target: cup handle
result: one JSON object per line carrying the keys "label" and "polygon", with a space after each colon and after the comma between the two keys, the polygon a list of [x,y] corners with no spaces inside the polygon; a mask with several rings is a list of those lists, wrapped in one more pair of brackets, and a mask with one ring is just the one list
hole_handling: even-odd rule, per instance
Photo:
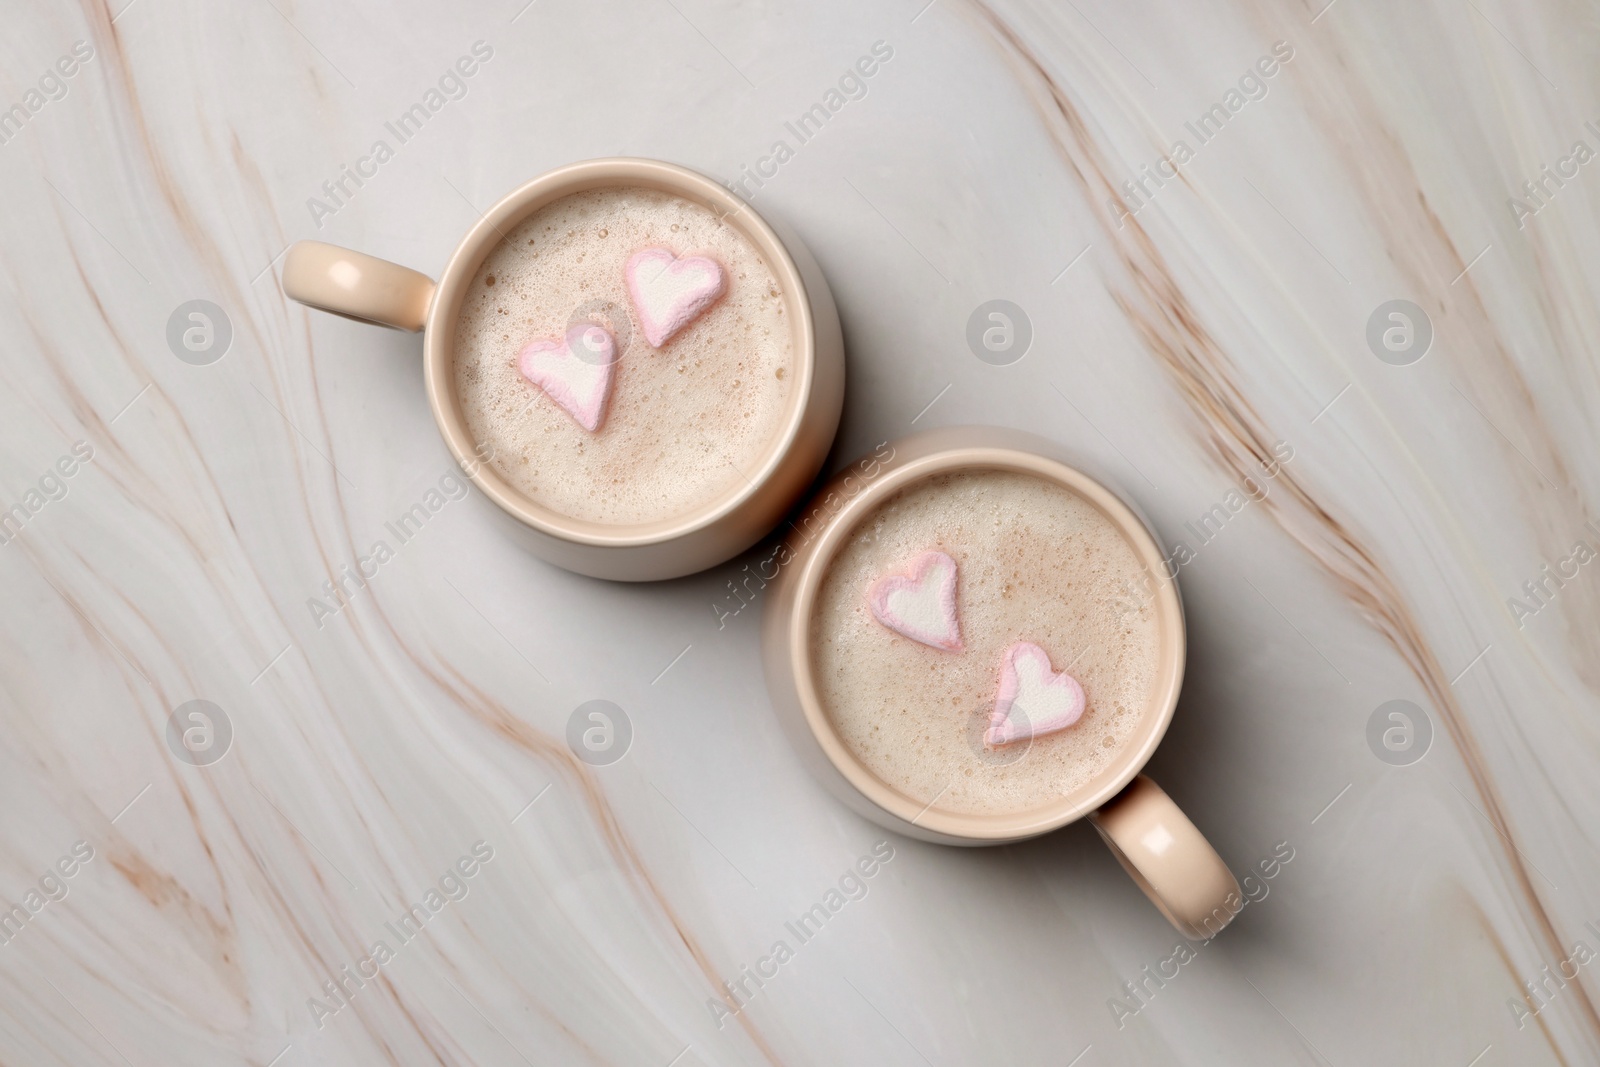
{"label": "cup handle", "polygon": [[1203,835],[1156,783],[1141,774],[1102,808],[1088,817],[1119,862],[1165,917],[1187,938],[1204,941],[1222,930],[1243,907],[1243,898],[1234,875]]}
{"label": "cup handle", "polygon": [[298,241],[288,250],[282,270],[282,290],[289,298],[300,303],[362,322],[415,332],[424,327],[436,284],[424,274],[390,262],[324,242]]}

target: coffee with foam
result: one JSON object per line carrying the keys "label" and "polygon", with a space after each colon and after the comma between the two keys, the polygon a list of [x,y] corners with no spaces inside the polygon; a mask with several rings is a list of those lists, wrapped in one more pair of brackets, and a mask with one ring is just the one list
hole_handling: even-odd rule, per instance
{"label": "coffee with foam", "polygon": [[[734,226],[703,206],[666,192],[632,187],[608,187],[567,195],[538,210],[506,234],[480,265],[463,300],[454,340],[455,384],[468,429],[509,485],[535,503],[567,517],[614,525],[647,524],[688,514],[748,485],[773,446],[790,403],[796,375],[791,305],[767,262]],[[520,372],[517,353],[533,341],[563,338],[584,321],[603,326],[614,337],[617,362],[602,422],[590,431]],[[630,257],[647,247],[714,259],[725,272],[726,292],[657,348],[650,347],[631,303],[624,272]]]}
{"label": "coffee with foam", "polygon": [[[810,622],[810,655],[818,696],[840,739],[867,771],[916,802],[959,814],[1020,813],[1048,806],[1078,791],[1111,763],[1138,734],[1160,674],[1162,651],[1157,601],[1128,604],[1125,590],[1144,587],[1147,577],[1139,557],[1119,528],[1098,508],[1066,487],[1033,474],[977,469],[932,476],[900,490],[861,521],[843,543],[820,584]],[[1080,718],[1065,729],[997,748],[986,748],[982,737],[995,704],[1001,660],[1016,642],[1031,642],[1047,652],[1055,671],[1070,671],[1088,699]],[[955,560],[961,648],[957,652],[908,638],[875,619],[867,591],[931,551]]]}

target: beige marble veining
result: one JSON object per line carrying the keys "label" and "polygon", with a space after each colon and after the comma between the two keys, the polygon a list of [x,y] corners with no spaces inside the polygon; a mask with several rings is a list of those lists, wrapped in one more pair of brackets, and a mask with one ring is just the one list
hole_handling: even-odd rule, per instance
{"label": "beige marble veining", "polygon": [[[476,2],[448,9],[127,0],[9,11],[0,94],[5,421],[0,426],[0,510],[23,506],[0,548],[0,715],[0,900],[24,907],[0,943],[0,1059],[25,1064],[576,1063],[1587,1063],[1600,1054],[1600,958],[1600,861],[1595,853],[1599,588],[1574,543],[1596,545],[1596,168],[1546,179],[1579,140],[1600,152],[1592,17],[1578,5],[908,3],[807,7]],[[732,181],[782,140],[791,149],[751,200],[802,234],[829,275],[845,325],[851,376],[836,465],[916,427],[993,421],[1055,436],[1121,485],[1171,544],[1281,441],[1295,450],[1268,493],[1196,549],[1180,575],[1193,645],[1184,700],[1151,770],[1256,888],[1235,926],[1181,963],[1174,936],[1083,826],[1004,850],[948,850],[888,837],[835,805],[796,765],[766,708],[745,561],[659,587],[610,586],[549,569],[508,542],[477,492],[448,501],[403,543],[386,526],[452,469],[427,416],[417,339],[303,311],[278,293],[274,264],[292,239],[333,240],[434,273],[480,210],[533,174],[575,158],[622,153],[664,157]],[[997,296],[1024,308],[1035,336],[1019,363],[991,367],[967,351],[967,316]],[[1368,316],[1393,298],[1422,306],[1435,334],[1420,362],[1392,367],[1367,347]],[[1381,762],[1365,736],[1374,709],[1400,698],[1426,709],[1433,747],[1409,767]],[[585,764],[565,740],[573,709],[598,698],[625,709],[632,748],[608,767]],[[173,310],[196,298],[221,306],[233,330],[228,354],[207,366],[180,361],[166,337]],[[173,710],[197,698],[222,708],[234,736],[218,763],[183,763],[167,734]],[[787,928],[882,841],[895,858],[811,940]],[[494,55],[404,143],[386,129],[480,40]],[[893,55],[803,144],[787,128],[880,41]],[[1281,41],[1294,53],[1203,145],[1187,129]],[[1133,212],[1107,204],[1180,141],[1195,152]],[[380,138],[394,152],[330,212],[309,206]],[[382,540],[393,555],[329,614],[309,608]]]}

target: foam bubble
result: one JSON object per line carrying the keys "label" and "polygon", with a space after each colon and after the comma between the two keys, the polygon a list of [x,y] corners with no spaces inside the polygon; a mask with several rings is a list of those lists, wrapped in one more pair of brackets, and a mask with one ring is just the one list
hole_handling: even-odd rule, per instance
{"label": "foam bubble", "polygon": [[[1161,653],[1158,610],[1152,601],[1135,606],[1123,591],[1141,585],[1145,573],[1131,545],[1103,513],[1071,490],[1033,475],[984,469],[936,476],[911,485],[882,504],[857,527],[824,576],[811,620],[810,645],[820,698],[844,744],[882,781],[919,802],[958,814],[1022,813],[1055,802],[1085,786],[1136,736],[1157,680]],[[1087,708],[1075,726],[1034,739],[1021,760],[996,759],[975,751],[968,736],[973,717],[993,707],[1002,652],[1018,639],[1036,642],[1049,653],[1054,670],[1068,670],[1086,690]],[[956,559],[964,653],[941,652],[899,636],[874,621],[864,593],[876,578],[901,571],[907,561],[933,548]]]}
{"label": "foam bubble", "polygon": [[[777,433],[795,377],[790,315],[772,270],[743,236],[706,208],[665,192],[635,188],[605,188],[569,195],[543,207],[507,234],[480,266],[464,299],[455,335],[455,382],[468,428],[477,443],[493,447],[494,464],[513,487],[530,499],[565,516],[612,524],[644,523],[684,514],[709,503],[751,475]],[[597,434],[585,430],[517,372],[516,353],[531,340],[564,336],[575,312],[581,311],[612,331],[620,353],[609,411]],[[717,258],[727,273],[728,291],[717,303],[659,350],[648,347],[629,303],[622,269],[633,252],[651,245]]]}

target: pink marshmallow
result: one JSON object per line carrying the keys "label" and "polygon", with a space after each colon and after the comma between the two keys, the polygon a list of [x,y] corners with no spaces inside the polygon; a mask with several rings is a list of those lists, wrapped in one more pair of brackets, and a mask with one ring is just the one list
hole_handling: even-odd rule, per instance
{"label": "pink marshmallow", "polygon": [[867,594],[867,603],[873,615],[882,625],[910,639],[937,649],[954,652],[962,649],[956,597],[957,563],[943,551],[931,550],[921,554],[912,561],[910,576],[888,576],[873,583]]}
{"label": "pink marshmallow", "polygon": [[650,347],[658,348],[702,313],[724,293],[726,286],[725,271],[716,260],[701,256],[676,257],[672,251],[663,247],[650,247],[635,253],[625,265],[625,279],[637,317]]}
{"label": "pink marshmallow", "polygon": [[613,338],[604,327],[586,323],[573,326],[562,340],[535,340],[519,352],[518,367],[523,376],[542,390],[587,431],[596,432],[604,419],[615,372],[616,356]]}
{"label": "pink marshmallow", "polygon": [[1065,672],[1053,672],[1047,652],[1031,642],[1017,642],[1007,649],[1001,662],[999,689],[985,737],[986,745],[996,746],[1057,731],[1071,726],[1078,721],[1086,707],[1085,693],[1077,680]]}

